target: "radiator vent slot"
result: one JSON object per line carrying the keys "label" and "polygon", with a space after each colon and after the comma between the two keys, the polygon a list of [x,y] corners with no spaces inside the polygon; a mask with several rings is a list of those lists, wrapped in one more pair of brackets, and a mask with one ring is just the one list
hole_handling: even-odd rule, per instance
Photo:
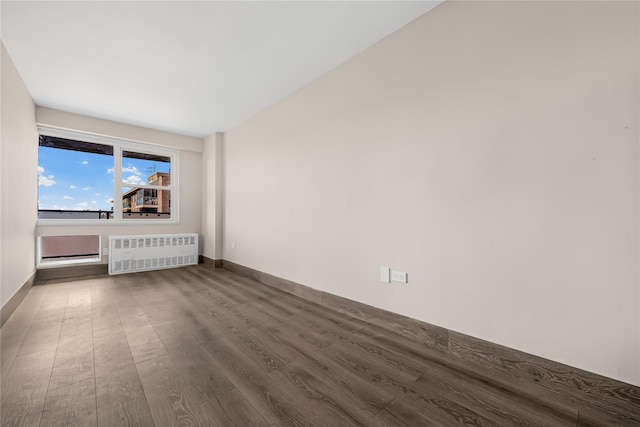
{"label": "radiator vent slot", "polygon": [[196,265],[198,261],[198,234],[171,234],[169,235],[109,236],[109,274],[119,274],[179,267],[189,265]]}

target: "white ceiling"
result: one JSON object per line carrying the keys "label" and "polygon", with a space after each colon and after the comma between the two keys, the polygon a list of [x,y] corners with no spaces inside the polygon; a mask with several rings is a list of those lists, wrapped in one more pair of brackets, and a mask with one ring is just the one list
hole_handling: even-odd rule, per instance
{"label": "white ceiling", "polygon": [[1,37],[36,104],[41,106],[183,134],[203,137],[217,131],[226,131],[329,71],[436,6],[440,1],[290,1],[194,1],[133,1],[121,2],[1,1]]}

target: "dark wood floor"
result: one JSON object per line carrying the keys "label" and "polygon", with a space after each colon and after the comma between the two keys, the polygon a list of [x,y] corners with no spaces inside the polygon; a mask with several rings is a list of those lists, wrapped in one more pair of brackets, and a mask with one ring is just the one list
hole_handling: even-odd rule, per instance
{"label": "dark wood floor", "polygon": [[359,321],[226,271],[202,266],[129,275],[93,277],[33,287],[18,309],[1,330],[2,392],[1,398],[2,426],[136,426],[272,426],[293,425],[306,426],[395,425],[422,426],[475,425],[483,426],[520,425],[551,426],[577,425],[576,416],[552,411],[532,401],[440,363],[434,363],[426,347],[381,328]]}

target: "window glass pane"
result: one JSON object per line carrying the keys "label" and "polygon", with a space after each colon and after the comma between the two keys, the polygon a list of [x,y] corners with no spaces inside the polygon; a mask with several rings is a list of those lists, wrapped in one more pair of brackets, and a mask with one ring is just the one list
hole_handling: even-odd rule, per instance
{"label": "window glass pane", "polygon": [[113,169],[114,165],[113,148],[102,144],[86,143],[59,138],[41,137],[38,152],[38,218],[43,219],[59,218],[64,219],[113,219]]}
{"label": "window glass pane", "polygon": [[128,151],[123,151],[122,180],[124,184],[131,185],[146,184],[150,185],[167,186],[171,185],[170,173],[171,173],[171,157]]}
{"label": "window glass pane", "polygon": [[122,192],[122,210],[124,219],[171,219],[170,208],[170,191],[144,188],[128,187],[123,187]]}

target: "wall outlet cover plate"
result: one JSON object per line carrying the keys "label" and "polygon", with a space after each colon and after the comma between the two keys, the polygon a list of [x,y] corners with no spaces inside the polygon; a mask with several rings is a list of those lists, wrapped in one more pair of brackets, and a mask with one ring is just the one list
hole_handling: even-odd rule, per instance
{"label": "wall outlet cover plate", "polygon": [[386,283],[390,283],[390,268],[386,267],[381,267],[380,276],[380,281]]}
{"label": "wall outlet cover plate", "polygon": [[406,283],[407,283],[407,274],[406,272],[396,271],[392,271],[391,274],[391,279],[393,282]]}

